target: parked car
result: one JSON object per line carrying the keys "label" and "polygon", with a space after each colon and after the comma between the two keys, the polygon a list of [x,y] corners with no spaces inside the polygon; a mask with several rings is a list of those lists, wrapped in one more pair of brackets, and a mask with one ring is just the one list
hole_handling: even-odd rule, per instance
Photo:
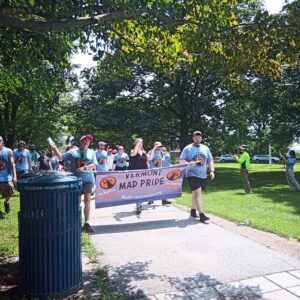
{"label": "parked car", "polygon": [[235,160],[233,156],[234,155],[228,154],[224,154],[226,155],[222,155],[219,157],[219,161],[224,163],[227,162],[234,162]]}
{"label": "parked car", "polygon": [[[257,154],[253,156],[252,161],[256,163],[261,163],[259,162],[263,163],[261,162],[268,163],[269,161],[269,155],[265,154]],[[280,158],[278,157],[271,157],[272,163],[276,163],[280,162]]]}

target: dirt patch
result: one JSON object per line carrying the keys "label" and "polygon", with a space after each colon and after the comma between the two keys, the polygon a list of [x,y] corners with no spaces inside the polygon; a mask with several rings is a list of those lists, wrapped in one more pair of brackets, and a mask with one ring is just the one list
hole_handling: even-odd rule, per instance
{"label": "dirt patch", "polygon": [[[209,214],[210,219],[211,223],[213,223],[217,225],[240,235],[250,239],[256,242],[269,248],[290,256],[300,260],[300,243],[296,240],[291,238],[287,238],[281,237],[275,234],[263,231],[246,226],[243,226],[216,216]],[[177,207],[185,211],[190,212],[190,208],[177,204],[173,204]]]}

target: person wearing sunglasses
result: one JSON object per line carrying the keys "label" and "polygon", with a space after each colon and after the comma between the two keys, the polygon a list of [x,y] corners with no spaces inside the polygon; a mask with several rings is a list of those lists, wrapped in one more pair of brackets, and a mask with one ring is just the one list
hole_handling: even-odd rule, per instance
{"label": "person wearing sunglasses", "polygon": [[32,162],[30,152],[27,148],[26,150],[26,143],[23,141],[19,141],[18,146],[18,148],[14,150],[13,155],[14,155],[14,159],[16,166],[17,175],[17,179],[21,179],[25,175],[32,171],[32,167],[31,164]]}

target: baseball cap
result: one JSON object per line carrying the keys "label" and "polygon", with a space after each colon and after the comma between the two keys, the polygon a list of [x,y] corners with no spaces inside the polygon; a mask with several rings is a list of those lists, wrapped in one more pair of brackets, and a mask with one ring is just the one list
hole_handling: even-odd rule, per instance
{"label": "baseball cap", "polygon": [[162,147],[162,146],[161,142],[158,141],[154,143],[154,146],[161,147]]}
{"label": "baseball cap", "polygon": [[100,145],[104,145],[104,146],[108,144],[103,141],[101,141],[97,144]]}
{"label": "baseball cap", "polygon": [[166,147],[162,147],[161,150],[162,152],[166,152]]}
{"label": "baseball cap", "polygon": [[244,144],[240,146],[239,149],[247,150],[248,148],[248,146]]}
{"label": "baseball cap", "polygon": [[3,139],[1,135],[0,137],[0,141],[3,141]]}
{"label": "baseball cap", "polygon": [[124,147],[122,146],[118,146],[118,150],[124,149]]}
{"label": "baseball cap", "polygon": [[198,135],[202,136],[202,132],[200,131],[194,131],[192,136],[194,137],[195,136],[200,136]]}
{"label": "baseball cap", "polygon": [[83,136],[80,138],[80,141],[84,141],[82,140],[87,139],[90,141],[93,141],[93,136],[91,134],[87,134]]}

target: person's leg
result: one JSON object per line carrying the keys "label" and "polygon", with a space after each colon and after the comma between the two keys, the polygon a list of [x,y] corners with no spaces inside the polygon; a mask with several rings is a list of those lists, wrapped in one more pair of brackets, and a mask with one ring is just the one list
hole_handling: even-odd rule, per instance
{"label": "person's leg", "polygon": [[90,214],[90,207],[91,197],[91,193],[85,193],[84,196],[84,211],[85,223],[88,223],[89,222]]}
{"label": "person's leg", "polygon": [[241,171],[243,186],[245,193],[248,193],[246,194],[250,193],[250,185],[248,175],[248,171],[246,169],[242,169]]}
{"label": "person's leg", "polygon": [[286,176],[289,187],[291,191],[295,191],[295,188],[291,179],[291,175],[290,171],[292,170],[287,170],[286,172]]}
{"label": "person's leg", "polygon": [[197,210],[199,214],[202,213],[203,213],[202,204],[202,191],[201,187],[197,189],[192,192],[192,197],[195,209]]}
{"label": "person's leg", "polygon": [[289,175],[289,180],[293,189],[294,190],[298,191],[300,190],[300,186],[296,178],[295,179],[295,174],[293,170],[289,170],[291,171],[288,171]]}

